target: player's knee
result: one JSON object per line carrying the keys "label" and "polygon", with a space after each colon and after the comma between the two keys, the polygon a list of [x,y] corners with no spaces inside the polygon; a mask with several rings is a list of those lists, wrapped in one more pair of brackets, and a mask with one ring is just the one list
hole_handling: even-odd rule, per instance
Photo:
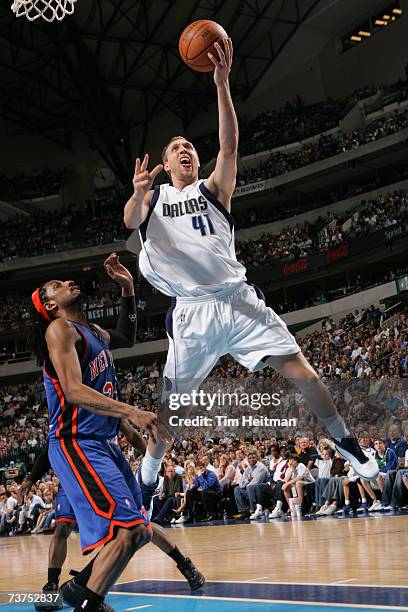
{"label": "player's knee", "polygon": [[142,547],[151,541],[152,533],[151,529],[145,528],[147,527],[143,524],[137,526],[131,530],[132,536],[132,541],[136,550]]}
{"label": "player's knee", "polygon": [[142,524],[136,526],[129,529],[124,529],[120,531],[118,535],[118,539],[124,547],[132,551],[135,551],[139,549],[149,542],[150,542],[152,536],[151,529],[148,529]]}
{"label": "player's knee", "polygon": [[73,528],[73,524],[72,523],[64,522],[56,522],[56,527],[54,533],[54,537],[58,538],[62,540],[64,539],[68,539],[71,533]]}

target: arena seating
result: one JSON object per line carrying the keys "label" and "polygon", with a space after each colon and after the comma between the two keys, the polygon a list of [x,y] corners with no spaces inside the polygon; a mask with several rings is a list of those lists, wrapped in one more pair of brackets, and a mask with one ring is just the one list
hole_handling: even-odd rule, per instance
{"label": "arena seating", "polygon": [[23,173],[10,177],[3,175],[0,176],[0,199],[13,201],[14,200],[32,199],[57,194],[61,186],[63,171],[59,170],[53,170],[46,168],[41,171],[34,171],[30,174]]}
{"label": "arena seating", "polygon": [[266,161],[262,162],[256,167],[244,170],[239,173],[237,179],[238,186],[261,181],[278,176],[349,150],[354,150],[371,142],[378,140],[408,127],[408,110],[396,110],[392,115],[375,120],[364,129],[354,130],[350,133],[335,135],[322,133],[317,143],[308,142],[292,152],[277,151],[272,153]]}
{"label": "arena seating", "polygon": [[[394,102],[400,103],[407,99],[408,91],[407,81],[400,79],[396,82],[378,89],[371,86],[364,87],[352,93],[349,97],[342,100],[329,99],[312,105],[305,105],[299,96],[293,102],[289,102],[279,109],[271,109],[258,113],[254,119],[240,118],[240,154],[244,156],[300,141],[338,126],[340,120],[356,102],[377,95],[374,103],[381,109],[387,104]],[[217,154],[217,134],[213,133],[193,139],[204,163]]]}

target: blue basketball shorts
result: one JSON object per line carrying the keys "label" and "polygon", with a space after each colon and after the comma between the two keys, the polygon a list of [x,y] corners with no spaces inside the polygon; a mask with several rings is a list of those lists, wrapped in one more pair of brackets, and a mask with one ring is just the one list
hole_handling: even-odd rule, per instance
{"label": "blue basketball shorts", "polygon": [[105,440],[78,439],[73,437],[61,439],[50,438],[49,453],[50,462],[63,488],[78,524],[82,554],[87,554],[97,547],[105,544],[115,537],[116,529],[120,527],[129,528],[141,524],[149,528],[149,520],[142,504],[139,486],[128,464],[117,445]]}
{"label": "blue basketball shorts", "polygon": [[74,512],[70,503],[62,487],[60,486],[57,493],[56,498],[55,521],[58,522],[65,522],[76,523],[76,518]]}

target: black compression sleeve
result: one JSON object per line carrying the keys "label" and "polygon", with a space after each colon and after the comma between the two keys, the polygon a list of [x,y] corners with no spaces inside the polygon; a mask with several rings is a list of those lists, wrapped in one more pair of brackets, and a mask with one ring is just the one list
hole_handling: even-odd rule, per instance
{"label": "black compression sleeve", "polygon": [[47,439],[47,444],[41,453],[38,457],[29,476],[28,476],[31,482],[37,482],[51,467],[48,456],[49,441]]}
{"label": "black compression sleeve", "polygon": [[135,296],[121,297],[121,306],[119,315],[115,329],[107,329],[107,331],[110,335],[110,347],[114,349],[119,348],[130,347],[134,345],[136,338],[137,320]]}

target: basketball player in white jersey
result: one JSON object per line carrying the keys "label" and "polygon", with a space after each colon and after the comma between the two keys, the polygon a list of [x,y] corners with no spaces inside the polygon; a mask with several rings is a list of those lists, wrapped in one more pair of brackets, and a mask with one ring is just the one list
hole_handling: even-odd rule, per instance
{"label": "basketball player in white jersey", "polygon": [[[305,358],[286,325],[274,311],[265,304],[260,291],[247,283],[245,267],[236,260],[234,244],[234,223],[231,214],[231,199],[235,188],[237,168],[238,125],[229,87],[229,75],[232,63],[232,43],[229,38],[217,46],[218,58],[208,54],[214,65],[214,78],[218,101],[220,149],[214,170],[206,180],[198,180],[199,158],[193,144],[181,136],[173,137],[163,150],[163,165],[172,182],[151,190],[154,179],[163,168],[161,164],[148,172],[148,155],[141,161],[137,159],[133,182],[134,193],[125,206],[124,221],[128,228],[139,228],[142,245],[139,261],[141,273],[155,288],[173,299],[166,320],[169,348],[164,375],[173,384],[173,391],[185,392],[194,381],[194,389],[206,378],[221,356],[229,353],[241,364],[253,372],[269,365],[298,386],[310,407],[333,437],[338,451],[348,460],[359,475],[366,479],[373,479],[379,474],[376,462],[361,449],[337,410],[329,392]],[[141,478],[146,487],[154,484],[166,444],[151,441],[142,466]]]}

